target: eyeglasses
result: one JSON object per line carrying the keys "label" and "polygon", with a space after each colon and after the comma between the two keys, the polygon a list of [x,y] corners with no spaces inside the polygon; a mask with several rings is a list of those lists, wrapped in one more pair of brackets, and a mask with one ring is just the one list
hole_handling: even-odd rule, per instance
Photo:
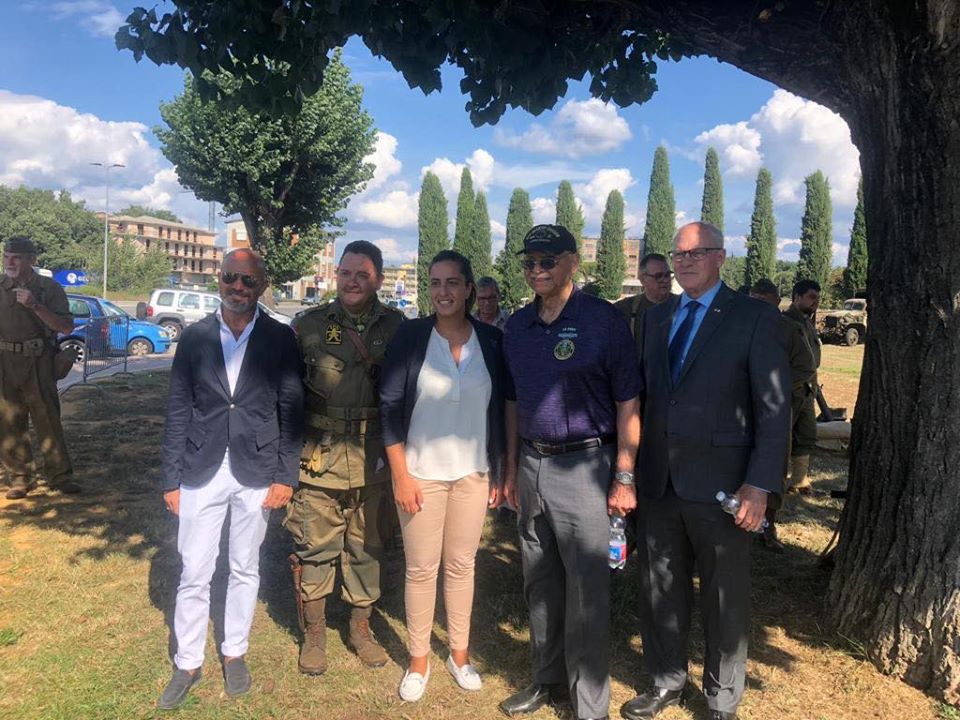
{"label": "eyeglasses", "polygon": [[568,253],[564,253],[558,256],[545,256],[539,260],[532,258],[525,258],[521,264],[524,269],[531,272],[535,270],[538,266],[543,270],[549,271],[555,268],[562,257]]}
{"label": "eyeglasses", "polygon": [[246,288],[252,289],[257,287],[258,283],[258,278],[252,275],[232,272],[223,272],[220,276],[222,282],[227,285],[232,285],[239,279]]}
{"label": "eyeglasses", "polygon": [[643,273],[644,276],[651,278],[658,282],[662,281],[669,280],[673,277],[673,273],[671,272],[652,273]]}
{"label": "eyeglasses", "polygon": [[670,259],[674,261],[683,260],[700,261],[704,259],[709,252],[714,251],[723,251],[723,248],[699,248],[687,251],[672,251],[668,252]]}

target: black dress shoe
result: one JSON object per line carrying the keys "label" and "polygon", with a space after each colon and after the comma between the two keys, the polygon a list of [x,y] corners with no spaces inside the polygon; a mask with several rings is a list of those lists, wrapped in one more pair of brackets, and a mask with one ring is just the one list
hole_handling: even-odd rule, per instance
{"label": "black dress shoe", "polygon": [[565,687],[552,684],[535,684],[530,685],[501,702],[498,707],[505,715],[510,716],[531,713],[552,702],[556,703],[568,698]]}
{"label": "black dress shoe", "polygon": [[717,710],[710,710],[708,716],[708,720],[737,720],[737,717],[735,713],[726,712]]}
{"label": "black dress shoe", "polygon": [[620,710],[621,716],[627,720],[642,720],[654,717],[666,708],[672,705],[684,705],[683,689],[669,690],[664,688],[654,687],[654,688],[638,696],[624,704]]}

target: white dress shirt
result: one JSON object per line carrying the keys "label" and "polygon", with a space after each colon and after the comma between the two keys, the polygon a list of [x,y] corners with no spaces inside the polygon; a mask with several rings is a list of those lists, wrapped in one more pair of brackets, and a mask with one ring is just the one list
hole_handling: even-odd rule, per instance
{"label": "white dress shirt", "polygon": [[411,418],[405,450],[408,472],[414,477],[427,480],[454,481],[474,473],[483,473],[489,470],[487,451],[487,417],[492,385],[475,331],[471,328],[470,339],[462,346],[459,365],[455,362],[448,343],[434,328],[429,339],[425,358],[418,377],[416,398]]}
{"label": "white dress shirt", "polygon": [[[259,309],[256,309],[252,320],[245,327],[239,337],[235,337],[232,331],[223,319],[220,307],[214,312],[219,322],[220,332],[220,338],[229,390],[232,397],[235,390],[247,348],[249,337],[259,316]],[[229,448],[227,448],[220,468],[229,472]]]}

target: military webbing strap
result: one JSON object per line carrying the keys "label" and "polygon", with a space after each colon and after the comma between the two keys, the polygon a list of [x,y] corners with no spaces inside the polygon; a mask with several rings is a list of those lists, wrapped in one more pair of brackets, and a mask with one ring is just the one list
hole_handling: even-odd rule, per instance
{"label": "military webbing strap", "polygon": [[363,360],[368,367],[377,364],[371,357],[367,348],[360,335],[355,328],[344,328],[349,338]]}

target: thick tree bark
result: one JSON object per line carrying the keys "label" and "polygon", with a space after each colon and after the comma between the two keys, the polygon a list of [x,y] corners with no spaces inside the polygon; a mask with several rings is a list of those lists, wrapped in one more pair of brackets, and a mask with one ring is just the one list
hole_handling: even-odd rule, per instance
{"label": "thick tree bark", "polygon": [[918,3],[924,9],[894,14],[877,3],[863,3],[859,20],[846,24],[845,74],[853,89],[848,121],[861,154],[868,226],[869,263],[868,280],[870,324],[853,434],[849,495],[841,523],[841,538],[828,598],[831,617],[839,631],[862,640],[876,666],[953,704],[960,704],[960,51],[960,15],[954,0]]}

